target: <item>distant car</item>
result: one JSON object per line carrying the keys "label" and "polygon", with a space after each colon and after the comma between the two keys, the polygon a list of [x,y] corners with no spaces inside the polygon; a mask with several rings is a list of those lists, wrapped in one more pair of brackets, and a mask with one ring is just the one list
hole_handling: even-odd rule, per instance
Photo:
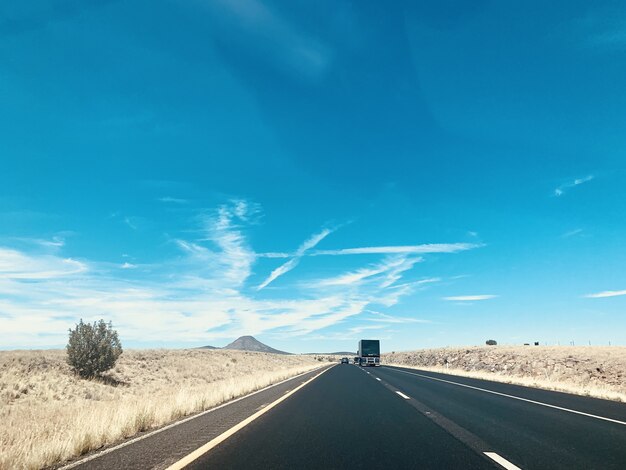
{"label": "distant car", "polygon": [[341,359],[341,364],[349,364],[349,362],[348,358],[345,357]]}

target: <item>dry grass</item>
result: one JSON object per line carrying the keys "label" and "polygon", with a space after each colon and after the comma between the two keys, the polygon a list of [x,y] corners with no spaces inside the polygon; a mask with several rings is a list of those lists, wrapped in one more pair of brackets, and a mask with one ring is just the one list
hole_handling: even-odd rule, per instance
{"label": "dry grass", "polygon": [[517,346],[491,346],[487,347],[452,348],[432,349],[384,354],[383,361],[387,364],[515,384],[560,391],[581,395],[626,402],[626,347]]}
{"label": "dry grass", "polygon": [[0,469],[35,468],[50,466],[128,437],[140,432],[158,427],[183,417],[215,406],[221,403],[321,365],[315,357],[279,355],[236,351],[190,350],[158,350],[126,351],[106,380],[83,380],[74,375],[65,362],[65,352],[60,350],[41,351],[0,351]]}

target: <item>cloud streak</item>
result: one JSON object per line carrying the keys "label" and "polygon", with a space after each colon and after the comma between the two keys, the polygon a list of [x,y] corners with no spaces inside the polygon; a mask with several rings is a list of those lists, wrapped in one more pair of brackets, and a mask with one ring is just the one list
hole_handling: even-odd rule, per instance
{"label": "cloud streak", "polygon": [[162,197],[157,200],[164,203],[183,204],[188,204],[189,201],[185,199],[166,196],[167,197]]}
{"label": "cloud streak", "polygon": [[461,296],[455,296],[443,297],[444,300],[451,301],[462,301],[460,302],[468,301],[466,302],[489,300],[498,297],[497,295],[465,295]]}
{"label": "cloud streak", "polygon": [[394,316],[375,311],[368,310],[368,312],[375,316],[371,318],[367,318],[367,321],[373,322],[384,323],[396,324],[415,323],[421,323],[428,324],[433,322],[429,320],[420,319],[409,317],[402,317]]}
{"label": "cloud streak", "polygon": [[368,254],[418,254],[441,253],[455,253],[460,251],[464,251],[484,246],[483,244],[461,243],[452,243],[450,244],[430,244],[399,246],[377,246],[369,247],[349,248],[330,250],[318,250],[311,252],[311,256],[330,255],[334,256]]}
{"label": "cloud streak", "polygon": [[587,298],[605,298],[610,297],[621,296],[626,295],[626,290],[620,290],[618,291],[603,291],[598,293],[588,294],[583,297]]}
{"label": "cloud streak", "polygon": [[301,258],[305,255],[307,251],[313,248],[331,233],[332,233],[332,229],[324,229],[320,232],[313,235],[302,244],[296,251],[291,259],[272,271],[268,277],[257,287],[258,292],[263,289],[278,278],[295,268],[299,263]]}
{"label": "cloud streak", "polygon": [[52,255],[29,255],[16,250],[4,248],[0,247],[0,278],[31,280],[56,278],[69,276],[87,271],[87,264],[70,258],[62,258]]}
{"label": "cloud streak", "polygon": [[344,287],[357,285],[366,282],[378,282],[381,287],[389,287],[400,278],[402,273],[412,268],[414,264],[422,261],[422,257],[417,257],[409,258],[405,256],[389,256],[381,263],[368,267],[345,273],[335,277],[320,280],[312,284],[318,287],[340,286]]}
{"label": "cloud streak", "polygon": [[331,45],[305,33],[299,25],[293,24],[292,20],[266,2],[255,0],[223,0],[212,2],[206,2],[202,5],[208,9],[213,27],[209,29],[220,41],[226,42],[248,54],[253,53],[258,59],[295,78],[316,81],[325,75],[332,65],[334,53]]}
{"label": "cloud streak", "polygon": [[574,179],[573,181],[567,182],[561,185],[554,190],[554,194],[557,198],[565,194],[567,190],[588,182],[593,180],[595,178],[594,175],[588,175],[581,178]]}

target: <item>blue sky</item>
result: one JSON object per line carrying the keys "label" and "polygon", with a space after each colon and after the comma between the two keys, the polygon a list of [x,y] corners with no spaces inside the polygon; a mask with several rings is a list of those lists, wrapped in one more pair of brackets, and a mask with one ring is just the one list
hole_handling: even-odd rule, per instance
{"label": "blue sky", "polygon": [[501,343],[626,344],[626,92],[626,14],[620,2],[401,2],[293,1],[92,2],[46,1],[3,3],[0,19],[0,349],[63,347],[68,329],[79,320],[111,319],[127,347],[188,347],[209,344],[220,346],[243,334],[251,334],[274,347],[294,352],[352,350],[361,337],[381,338],[384,350],[479,344],[492,337]]}

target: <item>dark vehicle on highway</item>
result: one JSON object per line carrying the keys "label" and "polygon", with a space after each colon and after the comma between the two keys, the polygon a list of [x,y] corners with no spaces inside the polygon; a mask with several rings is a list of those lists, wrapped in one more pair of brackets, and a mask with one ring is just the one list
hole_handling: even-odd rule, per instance
{"label": "dark vehicle on highway", "polygon": [[360,358],[358,356],[353,358],[353,364],[357,365],[360,364]]}
{"label": "dark vehicle on highway", "polygon": [[349,362],[348,358],[345,357],[341,359],[341,364],[349,364]]}
{"label": "dark vehicle on highway", "polygon": [[359,343],[358,351],[360,363],[361,366],[380,366],[380,340],[360,340]]}

